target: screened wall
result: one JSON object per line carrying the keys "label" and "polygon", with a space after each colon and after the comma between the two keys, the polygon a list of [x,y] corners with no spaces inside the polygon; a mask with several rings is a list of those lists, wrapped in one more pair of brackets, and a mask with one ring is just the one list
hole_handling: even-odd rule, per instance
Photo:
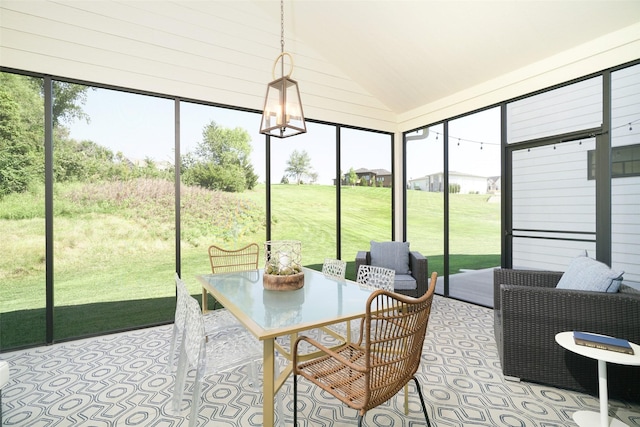
{"label": "screened wall", "polygon": [[[640,284],[640,180],[640,65],[636,64],[610,70],[476,112],[404,133],[405,239],[415,248],[429,254],[430,270],[437,271],[442,278],[440,293],[468,300],[474,297],[456,292],[455,276],[462,272],[500,266],[564,271],[572,257],[585,253],[623,272],[626,283]],[[483,166],[484,172],[476,174],[469,171]]]}
{"label": "screened wall", "polygon": [[[625,280],[640,283],[640,165],[640,66],[636,63],[405,133],[403,179],[395,174],[392,134],[309,120],[309,133],[291,140],[268,139],[257,134],[258,112],[232,109],[200,102],[63,80],[41,75],[2,72],[0,215],[5,256],[1,262],[0,350],[3,350],[172,321],[174,300],[173,271],[180,271],[194,294],[200,292],[194,276],[209,270],[206,249],[213,242],[232,248],[249,242],[298,237],[303,243],[303,263],[318,268],[327,256],[350,261],[373,240],[405,240],[430,258],[430,269],[445,277],[444,295],[456,290],[449,277],[465,270],[507,266],[562,270],[570,258],[585,251],[625,273]],[[394,209],[394,188],[404,187],[403,210]],[[403,237],[393,235],[393,214],[403,217]],[[465,170],[468,159],[481,173]],[[492,172],[501,160],[500,173]]]}
{"label": "screened wall", "polygon": [[514,267],[541,268],[564,271],[571,257],[585,253],[610,265],[614,269],[625,272],[624,279],[628,282],[640,282],[638,213],[640,206],[637,162],[638,130],[632,125],[640,120],[640,98],[638,89],[640,67],[636,65],[611,71],[507,104],[507,154],[510,159],[507,174],[510,185],[511,215],[507,217],[506,229]]}
{"label": "screened wall", "polygon": [[0,71],[0,135],[2,139],[0,213],[4,254],[0,263],[0,351],[171,322],[175,308],[175,271],[179,272],[195,296],[201,293],[195,276],[211,272],[207,250],[211,244],[233,249],[255,241],[263,249],[265,240],[301,240],[303,249],[303,264],[320,269],[325,258],[342,258],[353,263],[355,251],[368,247],[369,238],[392,239],[393,186],[376,185],[377,181],[345,182],[342,168],[385,170],[391,183],[393,135],[309,120],[307,134],[287,139],[270,139],[258,133],[260,115],[254,111],[232,109],[201,102],[39,76]]}

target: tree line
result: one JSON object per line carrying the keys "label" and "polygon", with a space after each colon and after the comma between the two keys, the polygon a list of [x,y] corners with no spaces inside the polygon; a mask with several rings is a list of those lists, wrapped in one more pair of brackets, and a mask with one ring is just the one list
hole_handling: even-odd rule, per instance
{"label": "tree line", "polygon": [[[0,198],[10,194],[24,192],[44,182],[44,122],[45,116],[43,79],[0,72]],[[69,125],[75,120],[90,120],[83,108],[91,87],[54,80],[52,113],[53,131],[53,176],[55,182],[97,182],[105,180],[126,180],[138,178],[156,178],[172,180],[176,167],[161,168],[148,156],[142,164],[136,164],[121,152],[117,152],[88,140],[79,141],[71,138]],[[204,127],[201,140],[194,151],[181,156],[181,167],[182,181],[188,185],[195,185],[214,190],[238,192],[254,188],[258,180],[249,158],[252,150],[250,136],[243,128],[227,129],[212,121]]]}

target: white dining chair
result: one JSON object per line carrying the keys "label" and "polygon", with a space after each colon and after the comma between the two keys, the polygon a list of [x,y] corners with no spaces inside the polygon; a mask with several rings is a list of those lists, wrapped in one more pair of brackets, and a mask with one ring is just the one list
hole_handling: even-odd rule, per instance
{"label": "white dining chair", "polygon": [[8,362],[0,360],[0,427],[2,424],[2,399],[1,395],[3,387],[9,382],[10,376],[10,371]]}
{"label": "white dining chair", "polygon": [[330,277],[341,279],[345,278],[347,264],[344,260],[327,258],[324,261],[322,269],[322,273]]}
{"label": "white dining chair", "polygon": [[[169,353],[167,364],[167,372],[174,372],[176,368],[176,361],[179,354],[179,349],[184,329],[186,306],[186,299],[191,296],[185,284],[176,273],[175,277],[176,295],[177,293],[175,314]],[[226,328],[232,326],[241,326],[238,320],[225,309],[221,308],[216,310],[210,311],[203,315],[205,328],[205,335],[215,334],[216,331],[222,328]]]}
{"label": "white dining chair", "polygon": [[205,323],[198,301],[189,295],[183,295],[184,313],[184,326],[180,348],[171,407],[174,414],[180,414],[189,369],[195,369],[195,372],[189,420],[189,427],[196,427],[201,398],[201,390],[203,379],[211,374],[224,372],[248,364],[252,370],[250,377],[257,377],[257,361],[262,358],[262,350],[257,340],[241,325],[234,325],[219,328],[212,332],[205,334]]}
{"label": "white dining chair", "polygon": [[357,273],[356,282],[358,283],[363,287],[367,287],[375,290],[380,289],[385,290],[390,292],[394,292],[395,271],[394,270],[382,267],[367,265],[360,265]]}
{"label": "white dining chair", "polygon": [[[360,265],[357,272],[356,281],[363,289],[377,290],[379,289],[391,292],[394,292],[395,270],[382,267],[367,265]],[[342,325],[338,325],[335,330],[347,337],[358,337],[360,333],[360,321],[355,321],[353,322],[347,322],[345,327]],[[350,335],[345,335],[347,327],[350,329]]]}

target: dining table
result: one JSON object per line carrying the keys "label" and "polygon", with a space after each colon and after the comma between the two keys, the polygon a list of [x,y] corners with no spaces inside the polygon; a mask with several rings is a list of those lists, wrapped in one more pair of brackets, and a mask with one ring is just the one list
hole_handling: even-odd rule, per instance
{"label": "dining table", "polygon": [[[303,267],[304,285],[298,290],[266,290],[263,285],[263,269],[229,273],[204,274],[197,277],[202,286],[203,302],[203,312],[207,311],[206,301],[209,293],[246,327],[263,344],[263,426],[272,427],[275,421],[275,401],[276,395],[293,370],[291,350],[298,335],[316,328],[323,328],[331,332],[326,326],[363,318],[366,310],[367,301],[373,289],[349,280],[328,276],[318,271]],[[284,368],[275,370],[277,355],[284,357],[286,362]],[[275,339],[279,337],[290,337],[289,346],[283,346]],[[344,341],[350,339],[350,326],[344,337],[338,337]],[[314,353],[306,353],[303,358],[309,359],[314,357]]]}

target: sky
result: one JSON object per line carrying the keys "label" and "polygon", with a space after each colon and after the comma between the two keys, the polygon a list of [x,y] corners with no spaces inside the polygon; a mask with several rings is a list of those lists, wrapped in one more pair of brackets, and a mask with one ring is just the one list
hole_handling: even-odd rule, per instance
{"label": "sky", "polygon": [[[90,118],[89,122],[78,120],[68,124],[71,137],[78,140],[89,140],[123,154],[131,160],[142,160],[148,157],[154,160],[174,162],[174,101],[170,100],[104,89],[88,90],[84,111]],[[495,109],[451,122],[449,127],[450,141],[450,170],[485,176],[500,175],[499,146],[499,111]],[[229,128],[243,127],[249,134],[253,148],[251,155],[252,166],[261,183],[266,180],[265,153],[265,137],[259,133],[261,115],[185,102],[180,105],[181,153],[192,151],[201,140],[204,127],[213,120],[219,125]],[[307,122],[307,133],[283,139],[271,138],[272,183],[280,182],[285,170],[287,161],[294,150],[305,151],[310,155],[312,168],[318,175],[318,184],[332,184],[335,174],[335,127]],[[392,171],[390,136],[344,128],[341,135],[341,172],[346,173],[351,168],[384,169]],[[407,175],[409,179],[443,171],[442,125],[431,129],[427,138],[408,142]]]}

